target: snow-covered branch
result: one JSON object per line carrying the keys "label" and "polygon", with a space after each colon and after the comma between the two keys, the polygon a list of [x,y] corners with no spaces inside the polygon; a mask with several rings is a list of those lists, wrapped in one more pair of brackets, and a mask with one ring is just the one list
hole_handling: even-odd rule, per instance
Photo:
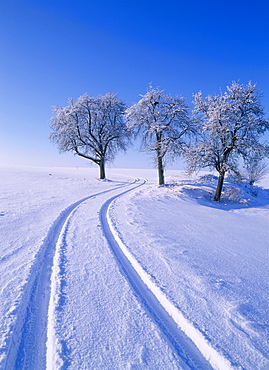
{"label": "snow-covered branch", "polygon": [[184,98],[176,96],[172,97],[164,94],[164,92],[158,88],[154,88],[150,86],[148,91],[138,102],[127,109],[125,115],[129,129],[137,136],[140,136],[142,141],[141,150],[151,151],[155,153],[158,165],[159,177],[159,184],[164,184],[164,169],[163,160],[164,156],[172,158],[181,153],[181,146],[185,141],[188,135],[193,129],[189,116],[188,107]]}
{"label": "snow-covered branch", "polygon": [[215,200],[220,200],[223,180],[226,172],[229,171],[238,172],[238,161],[241,156],[245,161],[251,152],[259,152],[261,156],[268,156],[268,146],[264,143],[260,143],[260,138],[265,132],[269,130],[269,120],[264,118],[264,111],[260,103],[260,95],[255,85],[250,82],[245,86],[234,81],[224,94],[216,95],[209,95],[204,100],[201,91],[194,96],[194,121],[197,127],[198,141],[190,148],[186,154],[186,158],[191,171],[196,170],[198,168],[209,167],[218,171],[220,175],[220,181],[215,196]]}
{"label": "snow-covered branch", "polygon": [[80,156],[92,161],[100,166],[100,177],[104,179],[105,175],[104,165],[106,161],[113,159],[119,150],[125,150],[129,142],[130,137],[130,133],[126,126],[124,119],[124,115],[125,105],[115,94],[108,93],[97,98],[91,97],[86,94],[80,96],[76,102],[69,98],[69,105],[63,108],[57,107],[53,107],[54,115],[51,121],[51,126],[52,132],[49,138],[57,144],[61,152],[71,151]]}

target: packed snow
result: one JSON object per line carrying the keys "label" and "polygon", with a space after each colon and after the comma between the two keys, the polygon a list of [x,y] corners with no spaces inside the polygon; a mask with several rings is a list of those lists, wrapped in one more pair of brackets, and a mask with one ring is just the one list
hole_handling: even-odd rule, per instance
{"label": "packed snow", "polygon": [[7,369],[247,369],[269,369],[268,244],[268,206],[269,202],[268,177],[256,187],[226,179],[221,203],[213,202],[213,195],[217,180],[215,176],[205,173],[189,179],[183,171],[166,171],[167,185],[158,187],[156,170],[108,169],[106,181],[97,180],[97,168],[43,168],[2,166],[0,186],[1,193],[0,214],[1,313],[0,332],[0,368]]}

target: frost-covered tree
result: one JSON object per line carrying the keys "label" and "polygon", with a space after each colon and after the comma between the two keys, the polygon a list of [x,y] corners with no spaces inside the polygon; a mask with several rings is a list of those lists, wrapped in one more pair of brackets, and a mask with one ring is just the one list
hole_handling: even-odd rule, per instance
{"label": "frost-covered tree", "polygon": [[141,151],[146,151],[153,152],[157,162],[159,185],[163,185],[165,181],[164,178],[164,157],[172,159],[175,155],[179,155],[187,133],[190,132],[191,125],[189,119],[188,108],[185,102],[184,98],[176,96],[172,97],[164,94],[162,90],[149,86],[148,92],[135,104],[128,108],[125,115],[128,127],[135,133],[135,136],[140,136],[142,140],[141,147]]}
{"label": "frost-covered tree", "polygon": [[69,105],[61,108],[57,106],[53,108],[54,114],[51,120],[51,126],[52,132],[49,138],[58,145],[60,152],[65,152],[69,151],[84,158],[91,160],[99,166],[100,170],[100,179],[105,179],[105,162],[113,159],[119,150],[125,150],[128,143],[130,135],[125,123],[124,118],[125,104],[114,94],[109,93],[98,97],[91,97],[86,94],[80,96],[76,102],[69,98]]}
{"label": "frost-covered tree", "polygon": [[260,102],[260,94],[255,85],[250,82],[245,86],[234,81],[224,94],[216,95],[209,95],[204,100],[201,91],[194,96],[194,118],[199,136],[196,143],[188,152],[186,157],[190,171],[206,167],[217,170],[219,174],[219,178],[217,187],[214,198],[216,201],[220,201],[224,178],[227,171],[238,172],[238,161],[241,156],[245,160],[252,152],[259,153],[259,157],[268,156],[268,146],[260,141],[261,136],[269,129],[269,121],[264,118],[265,114]]}
{"label": "frost-covered tree", "polygon": [[257,182],[264,178],[265,176],[268,172],[268,167],[267,163],[263,161],[260,157],[254,154],[253,156],[253,154],[248,157],[245,160],[244,166],[245,170],[246,178],[250,185],[255,185],[253,184]]}

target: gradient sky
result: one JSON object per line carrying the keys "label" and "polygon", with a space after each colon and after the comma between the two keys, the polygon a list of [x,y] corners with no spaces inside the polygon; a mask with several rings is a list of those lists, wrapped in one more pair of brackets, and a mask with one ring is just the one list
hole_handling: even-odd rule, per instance
{"label": "gradient sky", "polygon": [[[93,96],[114,92],[129,105],[139,100],[139,94],[145,94],[149,83],[162,88],[168,94],[183,95],[191,104],[192,94],[202,90],[204,94],[217,93],[235,80],[245,84],[250,80],[255,82],[264,95],[262,103],[269,117],[269,0],[184,0],[129,0],[0,0],[0,163],[51,166],[87,166],[87,160],[68,154],[59,154],[57,149],[48,139],[50,131],[49,123],[54,105],[65,106],[69,97],[76,99],[85,92]],[[148,155],[131,150],[125,155],[119,154],[113,164],[117,167],[127,167],[146,168],[152,166]]]}

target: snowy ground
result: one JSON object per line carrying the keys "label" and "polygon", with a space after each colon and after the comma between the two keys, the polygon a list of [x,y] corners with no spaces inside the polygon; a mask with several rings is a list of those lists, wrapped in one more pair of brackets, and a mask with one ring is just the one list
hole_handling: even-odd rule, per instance
{"label": "snowy ground", "polygon": [[1,167],[0,240],[0,285],[1,293],[0,316],[0,369],[199,369],[269,369],[268,276],[268,208],[269,200],[268,183],[262,182],[263,189],[240,187],[226,181],[222,202],[218,204],[212,201],[211,193],[215,186],[215,178],[189,179],[180,171],[167,171],[168,186],[156,186],[156,172],[151,170],[108,170],[108,181],[98,181],[96,169],[17,168]]}

